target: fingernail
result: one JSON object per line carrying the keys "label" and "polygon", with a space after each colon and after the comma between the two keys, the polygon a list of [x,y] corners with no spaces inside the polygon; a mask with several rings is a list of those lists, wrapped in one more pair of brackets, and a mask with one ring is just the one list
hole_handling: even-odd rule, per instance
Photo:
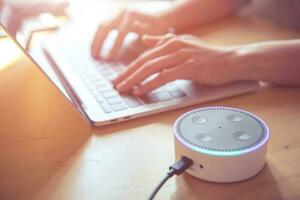
{"label": "fingernail", "polygon": [[92,56],[94,59],[98,59],[98,57],[96,53],[92,52]]}
{"label": "fingernail", "polygon": [[143,35],[142,38],[144,40],[149,38],[149,36],[147,35]]}
{"label": "fingernail", "polygon": [[118,84],[114,87],[118,90],[121,90],[119,89],[123,86],[120,84]]}
{"label": "fingernail", "polygon": [[118,84],[114,87],[119,91],[123,91],[124,82],[122,82]]}
{"label": "fingernail", "polygon": [[140,89],[138,88],[134,88],[133,90],[133,94],[138,96],[142,94]]}
{"label": "fingernail", "polygon": [[116,84],[118,79],[118,77],[117,77],[111,81],[112,84]]}
{"label": "fingernail", "polygon": [[117,88],[118,86],[120,87],[122,86],[119,86],[121,84],[117,82],[115,82],[113,83],[112,84],[115,89],[119,89]]}
{"label": "fingernail", "polygon": [[112,84],[115,88],[117,81],[116,83],[116,79],[115,79],[111,81]]}

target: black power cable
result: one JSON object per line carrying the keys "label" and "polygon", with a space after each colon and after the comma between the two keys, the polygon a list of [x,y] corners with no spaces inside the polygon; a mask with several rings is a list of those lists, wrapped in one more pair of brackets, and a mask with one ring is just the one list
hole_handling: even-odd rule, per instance
{"label": "black power cable", "polygon": [[194,162],[190,159],[184,156],[180,158],[182,159],[177,160],[174,164],[169,167],[169,170],[166,175],[159,183],[155,188],[149,197],[148,200],[153,200],[155,196],[160,189],[168,179],[172,177],[174,174],[178,176],[179,175],[180,175],[188,169],[193,163]]}

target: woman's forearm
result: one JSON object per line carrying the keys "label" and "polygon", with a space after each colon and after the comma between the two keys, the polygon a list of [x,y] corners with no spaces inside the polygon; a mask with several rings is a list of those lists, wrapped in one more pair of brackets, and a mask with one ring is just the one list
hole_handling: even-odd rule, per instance
{"label": "woman's forearm", "polygon": [[268,82],[272,84],[283,85],[296,86],[300,86],[300,39],[295,40],[291,40],[271,42],[260,43],[248,45],[237,47],[236,56],[236,61],[233,66],[235,75],[239,80],[256,80]]}
{"label": "woman's forearm", "polygon": [[183,30],[195,26],[200,26],[204,24],[218,19],[230,14],[234,12],[237,7],[236,4],[236,0],[188,0],[182,1],[184,0],[178,0],[172,8],[161,14],[162,19],[171,27],[175,28],[177,30]]}

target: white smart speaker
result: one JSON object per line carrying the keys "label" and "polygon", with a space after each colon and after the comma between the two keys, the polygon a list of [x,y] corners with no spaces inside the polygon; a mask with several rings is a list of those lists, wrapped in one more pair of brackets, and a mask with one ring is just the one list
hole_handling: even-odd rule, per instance
{"label": "white smart speaker", "polygon": [[193,164],[186,172],[200,179],[216,182],[235,182],[250,178],[258,173],[264,167],[269,134],[269,130],[266,124],[258,117],[251,113],[239,109],[227,107],[204,107],[186,113],[177,119],[174,126],[175,144],[176,157],[179,158],[185,156],[193,160]]}

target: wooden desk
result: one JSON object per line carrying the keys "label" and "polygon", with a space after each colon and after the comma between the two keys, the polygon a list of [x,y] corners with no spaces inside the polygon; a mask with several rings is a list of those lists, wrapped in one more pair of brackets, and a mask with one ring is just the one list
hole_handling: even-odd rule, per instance
{"label": "wooden desk", "polygon": [[[181,114],[196,107],[217,105],[238,107],[254,113],[263,118],[270,127],[271,135],[267,156],[267,164],[261,173],[253,178],[243,182],[231,184],[219,184],[202,181],[185,174],[180,177],[172,178],[162,189],[158,194],[157,199],[211,200],[216,199],[240,199],[244,200],[263,199],[300,199],[300,88],[276,87],[269,87],[252,94],[221,100],[138,119],[110,126],[95,128],[88,127],[78,114],[62,96],[24,56],[14,66],[0,73],[0,118],[0,199],[23,199],[95,200],[104,199],[146,199],[154,187],[166,172],[170,163],[174,162],[174,153],[172,127],[174,120]],[[244,19],[235,17],[198,31],[203,39],[211,43],[225,45],[246,43],[265,40],[294,38],[299,37],[300,33],[278,28],[260,20]],[[1,56],[6,53],[1,49]]]}

